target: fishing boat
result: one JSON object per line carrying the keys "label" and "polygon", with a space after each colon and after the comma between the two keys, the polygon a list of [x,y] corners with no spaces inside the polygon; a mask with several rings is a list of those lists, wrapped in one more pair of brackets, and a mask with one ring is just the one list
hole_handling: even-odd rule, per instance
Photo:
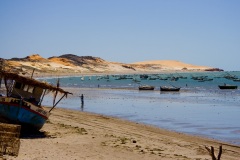
{"label": "fishing boat", "polygon": [[139,85],[139,90],[154,90],[155,87],[150,85],[141,85],[140,87]]}
{"label": "fishing boat", "polygon": [[221,89],[237,89],[239,87],[236,85],[225,84],[223,85],[222,85],[217,86]]}
{"label": "fishing boat", "polygon": [[135,78],[133,78],[132,81],[136,83],[140,83],[142,81]]}
{"label": "fishing boat", "polygon": [[145,75],[140,75],[140,79],[145,80],[147,80],[149,76],[144,74]]}
{"label": "fishing boat", "polygon": [[[20,124],[24,128],[31,130],[40,130],[43,126],[49,117],[51,112],[61,100],[69,94],[73,94],[72,93],[65,91],[59,87],[59,79],[56,87],[47,83],[36,80],[32,78],[21,76],[17,74],[1,70],[0,75],[4,82],[6,90],[6,95],[0,95],[0,121],[14,124]],[[44,108],[41,104],[45,95],[50,92],[54,93],[53,94],[53,105],[50,109]],[[60,94],[60,96],[57,95]]]}
{"label": "fishing boat", "polygon": [[238,82],[240,82],[240,78],[235,78],[237,79],[233,79],[233,81]]}
{"label": "fishing boat", "polygon": [[180,89],[180,87],[168,86],[160,86],[160,91],[179,91]]}

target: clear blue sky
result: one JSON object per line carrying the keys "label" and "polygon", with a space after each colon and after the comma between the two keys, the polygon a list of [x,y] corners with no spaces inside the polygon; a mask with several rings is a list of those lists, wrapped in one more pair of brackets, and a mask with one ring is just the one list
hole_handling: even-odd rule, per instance
{"label": "clear blue sky", "polygon": [[47,58],[53,56],[58,56],[64,54],[73,54],[81,56],[90,56],[99,57],[109,61],[128,63],[149,60],[177,60],[192,64],[223,68],[225,70],[240,70],[240,0],[0,0],[0,57],[4,58],[23,57],[35,53],[39,54],[43,57]]}

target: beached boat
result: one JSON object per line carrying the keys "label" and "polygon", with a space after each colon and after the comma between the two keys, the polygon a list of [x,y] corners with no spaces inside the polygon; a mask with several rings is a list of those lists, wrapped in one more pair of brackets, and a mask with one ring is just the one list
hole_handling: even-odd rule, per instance
{"label": "beached boat", "polygon": [[154,86],[146,85],[141,85],[140,87],[139,85],[139,90],[154,90],[155,87]]}
{"label": "beached boat", "polygon": [[160,86],[160,91],[179,91],[180,89],[180,87],[166,86]]}
{"label": "beached boat", "polygon": [[226,84],[222,85],[217,86],[221,89],[237,89],[239,87],[237,85],[233,85]]}
{"label": "beached boat", "polygon": [[[50,113],[55,106],[65,97],[70,93],[59,88],[59,80],[56,87],[55,86],[30,78],[21,76],[15,73],[8,72],[4,71],[0,71],[1,78],[3,78],[6,89],[6,96],[0,95],[0,119],[2,122],[6,122],[14,124],[18,124],[22,125],[22,128],[26,128],[29,130],[40,130],[50,115]],[[41,106],[44,97],[48,92],[53,92],[53,106],[48,110]],[[62,94],[57,101],[58,93]]]}

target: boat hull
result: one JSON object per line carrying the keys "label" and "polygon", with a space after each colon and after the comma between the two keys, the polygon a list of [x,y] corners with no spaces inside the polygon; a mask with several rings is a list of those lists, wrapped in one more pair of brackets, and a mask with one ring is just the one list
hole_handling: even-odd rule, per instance
{"label": "boat hull", "polygon": [[154,90],[155,87],[153,86],[139,86],[139,90]]}
{"label": "boat hull", "polygon": [[160,91],[179,91],[180,89],[181,88],[177,88],[167,87],[160,87]]}
{"label": "boat hull", "polygon": [[10,123],[19,124],[23,126],[23,127],[27,127],[29,129],[40,130],[45,123],[48,118],[50,114],[42,108],[34,105],[31,103],[24,101],[20,99],[7,97],[0,97],[0,113],[1,119],[3,119],[9,121]]}
{"label": "boat hull", "polygon": [[237,89],[238,86],[233,86],[235,85],[231,86],[226,85],[220,86],[219,84],[219,88],[222,89]]}

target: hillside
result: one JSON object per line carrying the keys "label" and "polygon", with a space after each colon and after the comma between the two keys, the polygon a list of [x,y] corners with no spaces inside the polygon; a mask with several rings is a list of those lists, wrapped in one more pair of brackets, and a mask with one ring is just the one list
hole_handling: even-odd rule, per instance
{"label": "hillside", "polygon": [[32,73],[33,69],[35,69],[35,75],[41,75],[46,74],[51,75],[69,75],[69,74],[73,75],[82,74],[110,74],[133,73],[156,73],[168,71],[196,71],[215,70],[219,70],[217,69],[205,66],[198,66],[184,63],[179,61],[167,60],[158,60],[138,62],[129,64],[122,63],[116,62],[112,62],[106,61],[98,57],[86,56],[79,56],[71,54],[67,54],[55,57],[44,58],[37,54],[35,54],[22,58],[14,58],[6,60],[6,66],[10,69],[22,74],[27,75]]}

